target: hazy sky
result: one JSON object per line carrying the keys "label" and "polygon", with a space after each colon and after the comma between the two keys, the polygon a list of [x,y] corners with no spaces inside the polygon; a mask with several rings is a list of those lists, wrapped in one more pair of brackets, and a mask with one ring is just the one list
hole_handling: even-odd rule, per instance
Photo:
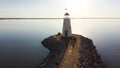
{"label": "hazy sky", "polygon": [[120,17],[120,0],[0,0],[0,17],[63,17],[63,15],[65,12],[64,8],[68,8],[68,11],[71,15],[71,17]]}

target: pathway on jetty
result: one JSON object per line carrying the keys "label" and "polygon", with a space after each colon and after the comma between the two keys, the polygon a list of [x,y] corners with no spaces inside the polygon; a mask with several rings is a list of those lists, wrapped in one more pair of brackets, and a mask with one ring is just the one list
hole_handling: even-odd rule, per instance
{"label": "pathway on jetty", "polygon": [[79,60],[78,60],[80,57],[79,51],[80,47],[80,37],[78,36],[73,36],[77,39],[75,40],[70,40],[70,41],[67,48],[65,52],[62,60],[61,61],[59,66],[57,67],[62,68],[78,68],[79,62]]}

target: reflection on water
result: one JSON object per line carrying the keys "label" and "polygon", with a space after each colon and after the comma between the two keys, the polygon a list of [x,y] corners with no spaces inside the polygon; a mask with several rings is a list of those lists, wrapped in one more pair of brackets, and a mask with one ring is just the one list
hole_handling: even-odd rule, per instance
{"label": "reflection on water", "polygon": [[[41,41],[45,38],[49,36],[57,33],[62,31],[62,20],[1,20],[0,23],[0,68],[37,68],[42,60],[43,60],[48,53],[48,50],[41,45]],[[80,34],[86,37],[91,38],[96,46],[98,51],[101,55],[106,64],[107,68],[119,68],[120,66],[119,59],[120,61],[120,53],[119,55],[120,49],[120,41],[119,43],[120,37],[120,30],[119,32],[120,26],[120,21],[119,19],[115,20],[93,20],[88,20],[86,19],[82,20],[78,19],[80,20],[71,20],[72,28],[72,32],[75,33]]]}

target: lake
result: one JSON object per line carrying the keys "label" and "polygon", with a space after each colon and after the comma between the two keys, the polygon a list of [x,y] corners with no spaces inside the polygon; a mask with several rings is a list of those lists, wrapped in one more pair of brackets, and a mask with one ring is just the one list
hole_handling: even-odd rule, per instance
{"label": "lake", "polygon": [[[62,32],[63,20],[58,20],[52,19],[54,20],[49,20],[45,19],[47,20],[0,20],[0,68],[38,68],[39,65],[47,55],[49,53],[48,49],[44,48],[42,44],[41,45],[41,41],[50,36],[59,33],[57,32]],[[77,34],[79,34],[89,38],[93,40],[94,43],[97,48],[99,54],[100,54],[106,65],[106,68],[120,68],[120,62],[119,64],[120,58],[120,36],[120,19],[72,19],[71,21],[72,29],[72,33]]]}

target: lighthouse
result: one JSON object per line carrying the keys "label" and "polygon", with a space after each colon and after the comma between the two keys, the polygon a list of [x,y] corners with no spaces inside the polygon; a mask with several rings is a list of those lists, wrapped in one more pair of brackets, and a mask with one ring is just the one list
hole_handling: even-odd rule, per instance
{"label": "lighthouse", "polygon": [[71,37],[72,36],[71,25],[70,19],[69,16],[70,14],[66,12],[64,15],[65,16],[63,20],[63,28],[62,33],[63,37]]}

